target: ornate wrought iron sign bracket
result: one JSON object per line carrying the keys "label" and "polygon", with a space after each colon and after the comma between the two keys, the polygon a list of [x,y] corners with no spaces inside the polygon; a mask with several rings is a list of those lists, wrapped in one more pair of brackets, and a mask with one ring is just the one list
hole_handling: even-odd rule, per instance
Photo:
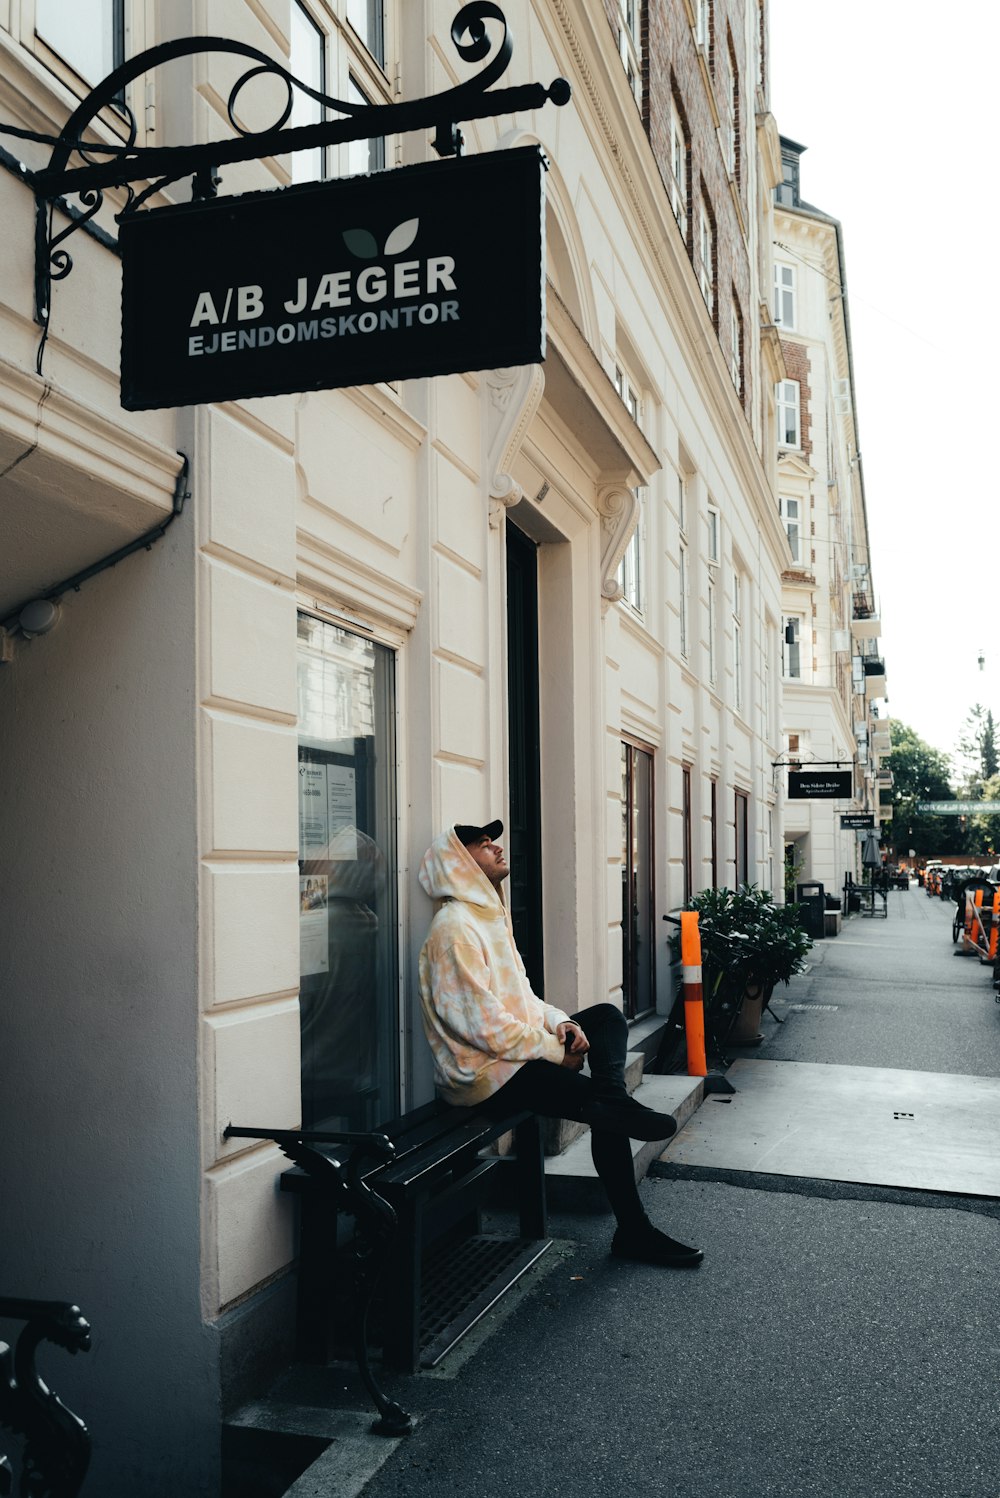
{"label": "ornate wrought iron sign bracket", "polygon": [[[241,42],[208,36],[180,39],[150,48],[114,70],[79,104],[55,142],[49,164],[30,178],[36,197],[36,239],[35,318],[46,331],[50,314],[52,282],[67,277],[73,261],[63,242],[101,209],[105,189],[124,186],[127,201],[115,217],[119,223],[167,186],[191,174],[194,197],[214,197],[219,182],[218,169],[224,165],[379,136],[434,129],[434,147],[441,156],[460,155],[464,144],[458,123],[539,108],[548,101],[564,106],[572,96],[569,82],[559,77],[551,85],[529,84],[489,91],[511,62],[513,43],[503,11],[491,0],[474,0],[460,9],[451,26],[451,38],[463,62],[489,61],[477,76],[439,95],[394,104],[360,105],[330,97],[304,84],[263,52]],[[127,85],[145,73],[180,57],[216,52],[246,58],[254,64],[235,82],[226,106],[234,137],[201,145],[170,147],[136,147],[138,128],[134,114],[123,100]],[[238,122],[237,105],[241,91],[262,75],[281,79],[286,92],[285,104],[275,124],[262,131],[249,131]],[[98,144],[83,138],[100,111],[111,105],[125,117],[127,139],[116,145]],[[340,117],[286,129],[296,89]],[[83,209],[64,230],[53,234],[53,202],[68,196],[77,197]],[[503,29],[497,43],[491,40],[487,23],[493,20]],[[71,165],[74,155],[84,164]]]}

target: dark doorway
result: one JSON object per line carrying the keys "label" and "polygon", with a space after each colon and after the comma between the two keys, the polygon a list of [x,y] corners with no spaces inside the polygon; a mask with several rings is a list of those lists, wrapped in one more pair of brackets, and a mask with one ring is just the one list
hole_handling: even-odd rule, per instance
{"label": "dark doorway", "polygon": [[538,622],[538,565],[536,545],[510,522],[506,528],[509,755],[509,824],[507,828],[507,851],[510,864],[509,895],[514,935],[534,991],[542,996],[544,980],[542,915]]}

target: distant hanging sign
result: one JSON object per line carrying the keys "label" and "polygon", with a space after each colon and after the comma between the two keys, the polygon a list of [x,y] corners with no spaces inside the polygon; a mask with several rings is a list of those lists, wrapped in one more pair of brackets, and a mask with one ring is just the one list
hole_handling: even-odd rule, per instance
{"label": "distant hanging sign", "polygon": [[543,158],[538,146],[527,146],[352,178],[144,211],[124,219],[119,232],[123,266],[122,406],[137,410],[342,387],[539,362],[545,355]]}
{"label": "distant hanging sign", "polygon": [[853,775],[850,770],[842,771],[789,771],[788,780],[788,799],[827,799],[850,798],[853,794]]}
{"label": "distant hanging sign", "polygon": [[841,815],[840,821],[842,830],[852,829],[856,830],[871,829],[875,827],[874,813],[848,813]]}
{"label": "distant hanging sign", "polygon": [[1000,801],[959,801],[934,801],[917,803],[917,811],[939,815],[974,816],[1000,813]]}

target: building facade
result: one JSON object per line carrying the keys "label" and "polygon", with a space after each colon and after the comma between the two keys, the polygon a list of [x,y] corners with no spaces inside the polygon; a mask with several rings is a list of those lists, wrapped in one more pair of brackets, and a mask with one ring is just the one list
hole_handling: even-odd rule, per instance
{"label": "building facade", "polygon": [[788,800],[785,812],[786,861],[793,881],[821,881],[828,892],[839,892],[846,874],[859,879],[862,831],[842,826],[843,813],[871,813],[877,826],[885,817],[879,789],[888,784],[889,737],[884,662],[881,656],[855,390],[843,239],[840,222],[803,201],[800,190],[801,145],[782,137],[783,181],[776,191],[773,314],[780,332],[786,376],[777,385],[778,437],[778,506],[792,558],[782,575],[782,671],[784,762],[801,766],[822,765],[852,771],[854,796],[829,800]]}
{"label": "building facade", "polygon": [[[570,79],[572,104],[463,126],[469,154],[537,142],[546,154],[547,349],[544,365],[139,413],[119,407],[118,190],[71,240],[73,272],[55,285],[43,353],[34,305],[34,199],[22,168],[45,165],[45,145],[4,136],[0,380],[3,660],[0,679],[10,1043],[4,1177],[19,1222],[3,1289],[78,1302],[94,1324],[96,1357],[74,1361],[57,1384],[95,1429],[94,1485],[103,1493],[216,1492],[220,1414],[290,1351],[294,1224],[275,1148],[222,1137],[227,1123],[365,1128],[430,1098],[434,1087],[416,999],[416,958],[432,911],[415,878],[422,851],[446,824],[503,816],[513,868],[510,904],[532,982],[566,1010],[610,998],[647,1037],[672,1004],[663,915],[707,884],[782,886],[782,642],[792,558],[775,485],[779,387],[798,340],[778,338],[769,309],[779,142],[767,103],[765,10],[756,0],[508,1],[516,81]],[[2,122],[50,136],[118,58],[199,31],[246,42],[337,100],[386,103],[438,93],[470,75],[448,38],[456,7],[441,0],[26,1],[0,6]],[[208,51],[172,62],[126,89],[140,144],[184,144],[229,137],[226,101],[246,63]],[[223,168],[222,195],[433,160],[429,136],[417,132]],[[285,93],[260,79],[237,106],[244,127],[261,129],[281,114]],[[56,627],[35,633],[23,605],[58,592]],[[123,139],[128,117],[111,105],[94,128],[103,143]],[[321,118],[322,104],[297,101],[293,125]],[[189,195],[179,182],[152,196],[153,206]],[[862,503],[843,468],[844,509]],[[496,235],[519,232],[497,204]]]}

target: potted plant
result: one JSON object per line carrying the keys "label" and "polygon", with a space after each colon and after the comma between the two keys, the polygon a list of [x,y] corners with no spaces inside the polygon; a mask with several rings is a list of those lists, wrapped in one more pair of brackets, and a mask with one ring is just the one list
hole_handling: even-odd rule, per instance
{"label": "potted plant", "polygon": [[[756,1043],[761,1015],[778,981],[786,983],[802,969],[812,941],[800,923],[797,905],[775,905],[770,892],[753,885],[742,885],[738,890],[708,889],[696,894],[685,908],[698,911],[702,948],[702,976],[707,1032],[717,1047],[728,1038],[735,1044]],[[673,956],[679,956],[679,934],[670,937]]]}

